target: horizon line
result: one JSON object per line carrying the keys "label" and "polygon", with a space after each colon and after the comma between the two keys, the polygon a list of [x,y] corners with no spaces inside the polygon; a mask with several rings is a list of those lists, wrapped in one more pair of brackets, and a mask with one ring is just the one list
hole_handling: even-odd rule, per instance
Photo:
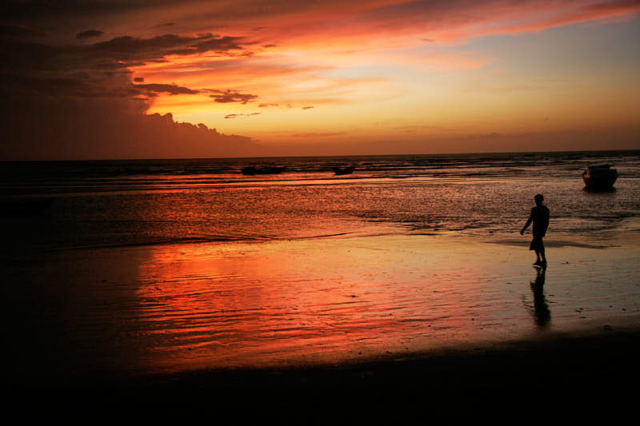
{"label": "horizon line", "polygon": [[522,155],[545,154],[580,153],[609,153],[640,152],[640,148],[635,149],[613,149],[591,150],[563,150],[519,151],[487,151],[465,152],[432,153],[396,154],[373,154],[309,155],[286,155],[234,157],[180,157],[140,158],[116,158],[94,159],[61,159],[39,160],[6,160],[0,159],[0,163],[40,163],[63,162],[98,162],[121,161],[160,161],[164,160],[169,161],[192,160],[244,160],[267,159],[290,158],[343,158],[366,157],[401,157],[424,156],[424,157],[451,156],[457,155],[464,156],[482,155],[486,154],[501,155],[517,154]]}

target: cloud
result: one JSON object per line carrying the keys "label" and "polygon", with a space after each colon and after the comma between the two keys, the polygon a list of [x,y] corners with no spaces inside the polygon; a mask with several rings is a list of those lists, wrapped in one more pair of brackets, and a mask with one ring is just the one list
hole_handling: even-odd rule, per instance
{"label": "cloud", "polygon": [[[363,1],[353,0],[319,0],[312,2],[270,2],[264,17],[269,24],[262,29],[263,45],[274,44],[285,47],[294,46],[308,50],[325,50],[329,44],[333,50],[364,49],[380,49],[415,46],[424,42],[449,44],[462,42],[477,37],[492,35],[532,32],[583,22],[600,21],[619,16],[632,16],[640,10],[640,3],[636,0],[595,0],[573,1],[526,0],[518,1],[490,0],[450,0],[446,1],[378,0]],[[251,1],[257,9],[239,8],[235,11],[223,10],[233,15],[237,24],[255,22],[257,10],[265,2]],[[205,15],[207,19],[217,20],[214,15]]]}
{"label": "cloud", "polygon": [[602,1],[592,4],[585,5],[585,9],[590,10],[597,13],[624,13],[635,12],[640,10],[640,1],[636,0],[616,0],[612,1]]}
{"label": "cloud", "polygon": [[218,91],[214,91],[219,93],[208,95],[219,103],[237,103],[246,104],[258,98],[258,96],[256,95],[239,93],[239,92],[229,90],[224,92]]}
{"label": "cloud", "polygon": [[[184,38],[178,42],[176,47],[166,50],[162,55],[191,55],[210,52],[214,52],[220,55],[230,55],[230,51],[243,49],[242,37],[233,37],[227,36],[223,37],[206,34],[201,36],[196,37],[191,40]],[[179,36],[170,36],[174,38]]]}
{"label": "cloud", "polygon": [[164,93],[171,95],[188,94],[197,94],[201,91],[191,89],[184,87],[178,86],[174,84],[136,84],[132,86],[138,90],[142,93],[149,93],[153,94]]}
{"label": "cloud", "polygon": [[[258,105],[258,107],[263,108],[278,107],[280,108],[291,109],[295,107],[290,103],[283,104],[277,103],[262,103]],[[299,107],[303,110],[308,110],[313,109],[316,107],[312,105],[308,105],[306,106]],[[330,101],[329,103],[335,103],[334,101]]]}
{"label": "cloud", "polygon": [[[168,35],[145,37],[121,36],[104,41],[92,41],[99,35],[97,30],[84,31],[76,34],[76,38],[90,42],[82,45],[59,42],[52,38],[33,40],[39,33],[21,26],[0,26],[0,54],[4,58],[0,63],[0,113],[4,117],[0,131],[0,160],[132,158],[157,158],[235,156],[255,154],[260,148],[251,138],[224,134],[203,125],[176,122],[171,115],[145,114],[157,96],[191,96],[203,93],[203,89],[159,81],[144,83],[145,77],[133,78],[131,68],[151,63],[162,63],[169,56],[182,56],[204,54],[224,57],[230,50],[243,50],[241,37],[225,37],[205,33],[193,35]],[[216,101],[247,103],[258,96],[232,91],[204,89],[209,93],[215,93]]]}
{"label": "cloud", "polygon": [[38,37],[43,37],[47,35],[47,33],[43,31],[30,29],[12,25],[0,25],[0,38],[11,37],[19,38]]}
{"label": "cloud", "polygon": [[[581,23],[603,21],[612,18],[625,16],[632,16],[640,11],[640,0],[614,0],[612,1],[592,1],[559,3],[549,11],[539,10],[534,9],[545,5],[538,1],[532,1],[524,6],[532,17],[514,24],[506,20],[501,23],[486,26],[485,30],[475,36],[526,33],[537,32],[548,29]],[[497,9],[506,17],[511,16],[518,11],[512,6],[511,8]],[[486,22],[490,17],[485,17]],[[474,35],[470,33],[467,37]]]}
{"label": "cloud", "polygon": [[458,0],[436,1],[398,0],[319,0],[311,2],[295,2],[283,0],[249,0],[204,2],[196,0],[132,0],[125,2],[97,0],[57,0],[54,8],[46,2],[5,0],[0,3],[0,21],[40,25],[45,28],[64,22],[71,28],[82,25],[91,27],[107,25],[123,34],[139,31],[143,20],[160,23],[150,28],[169,28],[177,22],[194,33],[209,31],[213,28],[243,28],[243,32],[260,33],[262,45],[289,46],[293,43],[304,43],[325,48],[329,37],[331,46],[335,47],[347,42],[353,47],[394,43],[401,39],[418,41],[449,42],[492,34],[532,31],[578,22],[584,22],[637,13],[640,5],[636,0],[608,0],[559,1],[537,0],[508,1],[500,0]]}
{"label": "cloud", "polygon": [[[24,37],[35,34],[23,28],[2,26],[2,32],[11,36],[0,39],[0,50],[3,60],[0,64],[0,85],[5,95],[20,94],[27,92],[58,96],[111,97],[137,97],[143,92],[151,95],[161,93],[171,95],[200,93],[196,90],[179,85],[158,83],[142,85],[132,85],[130,68],[151,63],[162,63],[170,55],[193,55],[206,52],[224,56],[230,50],[242,49],[239,37],[220,37],[208,33],[192,36],[166,35],[144,38],[128,36],[122,36],[103,41],[82,45],[58,44],[32,41]],[[248,102],[255,99],[256,95],[217,91],[215,98],[217,102]],[[90,39],[97,36],[97,29],[78,33],[80,39]]]}
{"label": "cloud", "polygon": [[393,129],[407,133],[424,133],[425,131],[431,134],[438,133],[442,134],[443,133],[448,133],[453,131],[454,129],[450,127],[437,126],[431,125],[421,124],[416,125],[409,125],[397,126]]}
{"label": "cloud", "polygon": [[207,33],[194,36],[184,36],[169,34],[147,38],[141,38],[129,36],[123,36],[84,47],[84,49],[78,52],[84,59],[92,61],[117,61],[129,66],[133,66],[148,62],[163,62],[167,56],[175,55],[182,56],[194,55],[211,52],[221,56],[228,55],[230,51],[243,50],[242,37],[222,37]]}
{"label": "cloud", "polygon": [[104,34],[104,32],[99,30],[87,30],[76,34],[76,39],[84,39],[100,37]]}
{"label": "cloud", "polygon": [[[7,82],[32,82],[34,87],[42,88],[49,83],[54,83],[60,88],[62,83],[67,84],[71,95],[78,96],[84,93],[89,96],[95,96],[102,88],[103,94],[109,96],[115,94],[121,96],[129,92],[134,97],[136,92],[131,92],[129,68],[146,64],[163,62],[168,55],[189,55],[214,49],[218,55],[224,55],[225,49],[233,50],[240,48],[237,37],[231,43],[227,37],[220,37],[208,34],[193,36],[166,35],[147,38],[137,38],[129,36],[122,36],[106,41],[83,45],[61,45],[30,41],[19,38],[6,38],[0,41],[0,53],[3,57],[0,67],[0,77],[4,82],[5,90],[11,90]],[[151,91],[163,91],[170,94],[189,93],[185,90],[166,86],[160,87],[146,86]],[[245,101],[253,99],[250,95]],[[25,88],[30,84],[22,84]]]}
{"label": "cloud", "polygon": [[[251,0],[204,2],[195,0],[134,0],[123,2],[96,0],[57,0],[54,8],[46,2],[24,2],[20,0],[4,0],[0,5],[0,23],[25,27],[27,23],[34,28],[53,28],[64,25],[77,33],[88,27],[109,28],[110,32],[123,34],[144,33],[140,21],[160,22],[149,29],[174,27],[177,21],[186,31],[205,33],[213,28],[240,29],[244,33],[260,34],[260,45],[285,47],[302,44],[323,49],[329,44],[334,48],[348,45],[357,48],[372,46],[384,46],[420,42],[453,42],[486,35],[535,31],[578,22],[594,21],[637,13],[640,7],[637,0],[609,0],[560,1],[536,0],[508,1],[500,0],[459,0],[437,1],[397,0],[319,0],[311,2],[294,2],[282,0]],[[187,47],[185,51],[229,51],[229,46],[242,46],[243,40],[229,38]]]}
{"label": "cloud", "polygon": [[256,112],[254,113],[247,113],[249,114],[239,113],[229,114],[224,117],[226,119],[233,119],[239,117],[245,116],[246,117],[259,115],[262,113]]}
{"label": "cloud", "polygon": [[176,25],[176,23],[172,22],[164,22],[166,23],[161,23],[153,26],[152,28],[165,28],[172,27]]}
{"label": "cloud", "polygon": [[177,123],[171,114],[161,115],[157,114],[145,115],[146,102],[123,99],[103,98],[98,100],[46,98],[36,102],[31,99],[15,99],[11,106],[0,102],[0,112],[7,123],[0,127],[0,158],[4,160],[74,160],[142,158],[183,158],[232,157],[255,155],[261,148],[248,137],[223,134],[202,124]]}
{"label": "cloud", "polygon": [[343,132],[301,132],[293,133],[289,134],[290,137],[300,139],[308,139],[327,138],[331,138],[339,136],[343,136],[348,134],[348,132],[341,131]]}

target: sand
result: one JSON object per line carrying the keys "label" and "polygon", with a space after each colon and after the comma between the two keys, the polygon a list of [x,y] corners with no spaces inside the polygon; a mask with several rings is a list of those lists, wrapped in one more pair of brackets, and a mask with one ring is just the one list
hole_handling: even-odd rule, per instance
{"label": "sand", "polygon": [[518,389],[527,392],[589,392],[592,396],[619,390],[638,379],[637,359],[640,354],[640,282],[637,270],[638,246],[632,242],[549,240],[549,266],[543,275],[530,265],[534,258],[519,237],[494,239],[453,236],[387,235],[239,244],[194,244],[62,251],[7,259],[4,265],[8,364],[3,384],[12,389],[85,391],[110,394],[155,396],[216,395],[298,395],[312,393],[347,399],[352,394],[388,397],[409,394],[431,395],[472,394]]}
{"label": "sand", "polygon": [[600,395],[624,394],[637,384],[640,374],[637,363],[640,352],[640,335],[637,328],[620,327],[599,332],[576,334],[555,334],[542,338],[489,345],[463,345],[453,348],[413,354],[402,358],[385,356],[365,361],[326,366],[277,368],[273,369],[215,370],[158,376],[118,382],[101,382],[107,388],[114,386],[121,391],[149,393],[159,395],[187,393],[202,391],[215,394],[245,394],[255,392],[293,396],[299,393],[312,393],[348,397],[353,394],[375,396],[412,396],[417,392],[426,395],[442,396],[456,394],[481,396],[488,392],[507,393],[511,391],[527,394],[538,391],[543,394],[570,393],[587,393],[591,396]]}

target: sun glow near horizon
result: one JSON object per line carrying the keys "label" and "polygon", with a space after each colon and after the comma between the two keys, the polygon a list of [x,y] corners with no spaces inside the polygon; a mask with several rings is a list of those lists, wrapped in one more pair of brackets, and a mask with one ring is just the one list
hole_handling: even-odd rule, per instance
{"label": "sun glow near horizon", "polygon": [[[403,31],[396,37],[389,37],[389,30],[370,34],[368,38],[345,31],[322,33],[323,43],[317,43],[315,38],[282,39],[247,56],[216,58],[197,57],[140,67],[133,72],[149,81],[171,81],[187,87],[205,87],[213,82],[238,93],[257,93],[256,99],[246,102],[213,104],[207,96],[165,96],[157,98],[148,113],[172,113],[176,120],[204,124],[231,133],[249,135],[264,143],[296,144],[307,135],[316,143],[327,141],[412,138],[469,137],[494,133],[557,132],[634,126],[638,124],[639,90],[633,73],[640,69],[638,55],[625,57],[629,52],[619,45],[630,35],[638,36],[638,20],[624,9],[623,20],[596,19],[553,25],[525,26],[521,29],[505,24],[507,30],[480,31],[477,37],[470,30],[463,36],[448,35],[442,42],[421,36],[419,31]],[[600,63],[603,56],[618,62]],[[269,38],[281,37],[272,30]],[[374,43],[387,37],[388,43]]]}

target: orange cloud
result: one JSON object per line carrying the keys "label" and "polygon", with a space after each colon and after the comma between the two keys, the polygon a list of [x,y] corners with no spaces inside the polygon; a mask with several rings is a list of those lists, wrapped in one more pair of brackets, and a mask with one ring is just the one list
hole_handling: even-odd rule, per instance
{"label": "orange cloud", "polygon": [[[300,48],[307,49],[326,49],[329,45],[333,50],[346,49],[349,45],[359,49],[400,47],[412,45],[424,39],[440,42],[454,42],[480,36],[536,31],[574,23],[600,20],[637,13],[640,8],[639,1],[565,1],[551,2],[540,0],[509,2],[494,0],[452,0],[445,2],[406,1],[400,1],[339,2],[323,1],[308,3],[307,7],[273,9],[268,17],[269,25],[261,29],[259,34],[263,42],[277,45],[279,50]],[[247,13],[246,19],[255,23],[256,16]]]}

